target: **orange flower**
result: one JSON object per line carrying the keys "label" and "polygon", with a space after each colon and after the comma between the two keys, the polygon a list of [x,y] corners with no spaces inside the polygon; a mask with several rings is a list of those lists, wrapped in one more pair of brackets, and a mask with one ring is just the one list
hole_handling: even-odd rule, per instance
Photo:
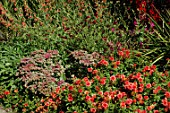
{"label": "orange flower", "polygon": [[130,52],[131,51],[127,50],[125,52],[125,57],[127,57],[128,58],[130,54]]}
{"label": "orange flower", "polygon": [[22,26],[25,27],[26,25],[26,23],[24,22],[22,22]]}
{"label": "orange flower", "polygon": [[88,94],[85,98],[86,101],[90,101],[91,98]]}
{"label": "orange flower", "polygon": [[126,103],[125,102],[121,102],[120,105],[121,108],[126,108]]}
{"label": "orange flower", "polygon": [[110,62],[111,61],[114,61],[114,57],[110,56],[112,57],[109,57]]}
{"label": "orange flower", "polygon": [[168,106],[168,99],[166,98],[164,99],[162,99],[162,103],[164,106]]}
{"label": "orange flower", "polygon": [[149,83],[147,85],[146,83],[146,88],[149,89],[153,86]]}
{"label": "orange flower", "polygon": [[93,70],[92,74],[94,75],[98,73],[98,70]]}
{"label": "orange flower", "polygon": [[63,111],[59,111],[59,113],[65,113]]}
{"label": "orange flower", "polygon": [[45,106],[50,106],[50,103],[49,102],[45,102]]}
{"label": "orange flower", "polygon": [[25,103],[24,106],[27,107],[28,105],[28,103]]}
{"label": "orange flower", "polygon": [[98,91],[100,91],[100,87],[99,86],[95,86],[95,90]]}
{"label": "orange flower", "polygon": [[15,89],[14,92],[17,93],[18,91],[18,89]]}
{"label": "orange flower", "polygon": [[74,88],[73,86],[69,86],[68,88],[71,92]]}
{"label": "orange flower", "polygon": [[170,98],[170,92],[166,91],[165,94],[164,94],[166,98]]}
{"label": "orange flower", "polygon": [[133,102],[134,101],[130,98],[129,97],[126,101],[126,104],[131,105]]}
{"label": "orange flower", "polygon": [[5,95],[9,95],[11,93],[8,91],[9,90],[5,91],[4,92]]}
{"label": "orange flower", "polygon": [[108,103],[104,102],[102,102],[102,107],[105,109],[109,108],[108,107]]}
{"label": "orange flower", "polygon": [[124,54],[123,51],[118,51],[118,55],[122,57],[123,57]]}
{"label": "orange flower", "polygon": [[81,89],[79,89],[78,92],[81,93],[84,91]]}
{"label": "orange flower", "polygon": [[26,108],[23,108],[22,111],[25,112],[26,112]]}
{"label": "orange flower", "polygon": [[56,90],[57,95],[60,91],[60,87],[59,85],[56,89]]}
{"label": "orange flower", "polygon": [[169,89],[170,87],[170,83],[169,81],[167,85],[168,87]]}
{"label": "orange flower", "polygon": [[91,82],[90,81],[86,81],[86,85],[87,87],[91,86]]}
{"label": "orange flower", "polygon": [[93,70],[93,68],[88,68],[88,70],[87,68],[88,72],[92,72]]}
{"label": "orange flower", "polygon": [[113,74],[110,78],[110,80],[114,82],[115,80],[116,82],[116,78]]}
{"label": "orange flower", "polygon": [[148,96],[144,96],[144,99],[147,100],[150,98]]}
{"label": "orange flower", "polygon": [[106,79],[102,78],[100,81],[101,86],[102,85],[105,85],[106,83]]}
{"label": "orange flower", "polygon": [[68,100],[69,102],[73,101],[73,99],[72,94],[68,94]]}
{"label": "orange flower", "polygon": [[55,93],[51,93],[51,95],[53,99],[56,98],[57,95]]}
{"label": "orange flower", "polygon": [[0,95],[0,99],[3,98],[3,95]]}
{"label": "orange flower", "polygon": [[116,61],[116,64],[117,66],[120,65],[120,61]]}
{"label": "orange flower", "polygon": [[108,62],[105,60],[103,59],[97,64],[101,65],[108,66]]}
{"label": "orange flower", "polygon": [[91,108],[90,111],[92,113],[96,113],[96,109],[95,108]]}

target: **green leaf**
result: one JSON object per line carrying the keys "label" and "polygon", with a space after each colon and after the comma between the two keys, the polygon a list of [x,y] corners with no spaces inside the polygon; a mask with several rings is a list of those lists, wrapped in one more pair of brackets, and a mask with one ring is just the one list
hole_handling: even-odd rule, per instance
{"label": "green leaf", "polygon": [[11,66],[13,64],[9,63],[6,63],[5,66]]}
{"label": "green leaf", "polygon": [[2,69],[6,67],[2,64],[0,64],[0,69]]}
{"label": "green leaf", "polygon": [[5,72],[7,71],[4,69],[0,71],[0,75]]}

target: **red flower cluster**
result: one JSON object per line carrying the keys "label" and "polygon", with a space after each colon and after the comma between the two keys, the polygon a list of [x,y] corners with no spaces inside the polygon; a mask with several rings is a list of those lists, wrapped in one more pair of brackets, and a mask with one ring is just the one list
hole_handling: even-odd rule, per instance
{"label": "red flower cluster", "polygon": [[110,81],[114,81],[112,82],[116,81],[116,76],[113,75],[110,77]]}
{"label": "red flower cluster", "polygon": [[[150,66],[146,66],[142,69],[137,72],[133,72],[125,73],[121,71],[121,67],[126,60],[122,61],[120,68],[114,69],[113,68],[116,64],[117,68],[120,64],[119,58],[116,62],[113,57],[109,57],[110,63],[103,59],[99,62],[97,66],[91,66],[86,69],[87,73],[85,77],[81,79],[75,76],[75,77],[69,85],[69,83],[65,86],[62,85],[56,88],[56,90],[46,102],[45,105],[50,107],[52,103],[57,101],[57,108],[65,112],[62,106],[65,105],[68,109],[72,109],[75,105],[79,111],[72,110],[72,112],[82,112],[86,113],[89,112],[93,113],[97,113],[101,111],[108,110],[114,105],[118,108],[121,110],[129,110],[130,112],[145,113],[153,111],[153,113],[157,113],[161,112],[170,111],[170,94],[169,90],[170,86],[170,82],[162,84],[161,80],[169,76],[168,72],[165,73],[159,73],[155,65]],[[129,52],[125,49],[121,49],[118,53],[121,57],[125,57],[129,56]],[[84,111],[78,104],[81,103],[86,106],[89,111]],[[131,106],[135,106],[138,108],[132,110]],[[156,100],[157,95],[162,99]],[[160,103],[163,109],[159,109]],[[161,75],[163,74],[166,76]],[[152,79],[155,78],[156,80]]]}
{"label": "red flower cluster", "polygon": [[151,65],[153,66],[145,66],[143,70],[143,72],[149,72],[150,75],[152,75],[152,74],[156,69],[156,65]]}
{"label": "red flower cluster", "polygon": [[123,50],[118,50],[118,55],[123,58],[129,58],[130,54],[130,51],[124,48],[121,49]]}
{"label": "red flower cluster", "polygon": [[10,93],[8,90],[6,91],[4,91],[4,95],[9,95]]}
{"label": "red flower cluster", "polygon": [[94,74],[92,75],[96,75],[98,72],[99,71],[94,69],[93,71],[93,68],[89,67],[91,68],[87,68],[87,70],[88,72]]}
{"label": "red flower cluster", "polygon": [[98,65],[101,65],[108,66],[109,63],[107,63],[109,62],[103,59],[99,62],[98,61]]}
{"label": "red flower cluster", "polygon": [[[153,1],[149,0],[136,0],[136,6],[137,8],[140,13],[141,17],[144,17],[145,14],[148,13],[152,16],[155,21],[159,21],[160,19],[160,17],[158,13],[156,12]],[[140,18],[143,19],[147,19],[145,18]]]}
{"label": "red flower cluster", "polygon": [[68,94],[68,100],[69,102],[73,101],[73,97],[72,94]]}

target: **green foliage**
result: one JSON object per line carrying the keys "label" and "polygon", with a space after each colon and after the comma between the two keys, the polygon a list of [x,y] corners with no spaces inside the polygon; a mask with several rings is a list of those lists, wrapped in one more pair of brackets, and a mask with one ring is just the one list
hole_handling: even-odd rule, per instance
{"label": "green foliage", "polygon": [[146,38],[148,38],[149,39],[147,43],[144,45],[148,45],[148,49],[145,49],[145,51],[143,51],[144,56],[148,57],[147,58],[147,60],[152,60],[152,64],[160,65],[160,70],[163,70],[170,69],[170,65],[168,59],[169,61],[170,52],[170,48],[169,43],[170,45],[170,38],[169,40],[170,34],[169,35],[170,30],[170,26],[169,26],[167,18],[170,16],[168,10],[166,10],[166,16],[162,15],[161,14],[161,19],[162,25],[160,25],[150,17],[152,20],[154,25],[154,29],[152,33],[150,32],[149,32],[145,34]]}
{"label": "green foliage", "polygon": [[[162,103],[167,100],[170,89],[169,76],[170,62],[169,58],[170,54],[169,41],[169,11],[163,14],[159,14],[162,19],[158,22],[151,15],[138,11],[136,7],[128,5],[130,1],[126,4],[124,0],[112,2],[111,0],[90,0],[86,1],[82,0],[4,0],[0,2],[0,80],[0,104],[7,108],[11,108],[15,112],[26,112],[30,113],[37,112],[61,112],[61,110],[67,112],[88,112],[92,111],[109,113],[118,112],[133,112],[138,109],[142,111],[147,110],[149,113],[155,110],[159,110],[159,112],[164,112],[170,109]],[[132,90],[125,86],[130,83],[134,85],[138,89]],[[148,20],[142,20],[141,13],[145,16],[150,17]],[[136,100],[137,101],[130,105],[126,101]],[[120,100],[118,95],[127,93]],[[146,88],[146,84],[151,84],[152,88]],[[136,95],[144,97],[142,101]],[[93,100],[87,102],[88,96]],[[144,96],[148,96],[150,98],[145,100]],[[127,108],[122,108],[124,103]],[[150,112],[147,107],[152,107]],[[133,9],[128,11],[127,7]],[[115,81],[112,79],[116,77]],[[106,94],[108,90],[109,95]]]}

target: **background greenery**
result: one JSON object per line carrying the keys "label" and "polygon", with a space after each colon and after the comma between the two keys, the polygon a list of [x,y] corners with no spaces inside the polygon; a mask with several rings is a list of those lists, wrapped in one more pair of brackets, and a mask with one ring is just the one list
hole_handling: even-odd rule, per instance
{"label": "background greenery", "polygon": [[[22,83],[19,78],[15,76],[19,66],[20,66],[20,60],[25,57],[29,57],[31,52],[42,49],[46,51],[49,50],[58,50],[64,65],[74,65],[69,62],[70,52],[76,50],[84,50],[90,53],[97,52],[105,56],[109,56],[112,55],[116,57],[117,50],[124,47],[130,49],[131,52],[138,55],[140,54],[140,57],[133,57],[132,61],[141,62],[140,66],[156,64],[159,71],[170,70],[169,56],[170,58],[170,28],[169,24],[170,12],[168,6],[162,10],[158,8],[156,11],[160,10],[160,18],[159,22],[155,20],[148,14],[146,14],[154,25],[154,27],[146,27],[152,23],[146,23],[140,20],[139,13],[135,4],[126,1],[96,0],[90,0],[86,1],[80,0],[7,0],[2,0],[0,3],[0,73],[0,95],[6,90],[10,90],[13,96],[9,97],[5,100],[0,98],[0,103],[6,107],[14,107],[18,103],[17,108],[18,106],[17,112],[21,112],[24,102],[29,102],[29,105],[32,105],[31,111],[36,109],[35,104],[39,102],[42,95],[34,95],[29,90],[25,90]],[[13,91],[16,89],[20,90],[17,94]],[[133,25],[135,20],[138,25]],[[131,7],[131,11],[127,9]]]}

